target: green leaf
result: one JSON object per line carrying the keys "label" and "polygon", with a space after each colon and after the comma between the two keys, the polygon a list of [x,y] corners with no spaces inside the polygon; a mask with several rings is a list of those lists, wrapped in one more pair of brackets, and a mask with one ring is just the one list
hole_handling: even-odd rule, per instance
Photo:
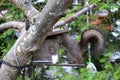
{"label": "green leaf", "polygon": [[106,62],[106,58],[104,58],[100,59],[101,64],[102,63],[105,63]]}
{"label": "green leaf", "polygon": [[108,4],[107,4],[103,2],[101,3],[99,3],[99,11],[103,10],[104,9],[108,9],[109,8]]}
{"label": "green leaf", "polygon": [[107,64],[106,62],[105,69],[108,71],[112,71],[113,69],[113,67],[111,63],[109,61]]}
{"label": "green leaf", "polygon": [[113,75],[115,80],[120,80],[120,68],[116,70]]}

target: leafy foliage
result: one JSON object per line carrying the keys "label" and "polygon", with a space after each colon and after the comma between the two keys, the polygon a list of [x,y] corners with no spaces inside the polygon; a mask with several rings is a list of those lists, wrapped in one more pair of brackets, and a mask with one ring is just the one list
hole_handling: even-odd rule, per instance
{"label": "leafy foliage", "polygon": [[5,10],[7,10],[7,12],[4,17],[7,21],[14,20],[19,20],[24,18],[25,16],[20,9],[16,8],[13,4],[8,2],[9,1],[3,0],[1,0],[0,3],[0,11]]}
{"label": "leafy foliage", "polygon": [[15,35],[14,30],[7,30],[9,31],[5,31],[1,36],[0,34],[0,46],[1,44],[0,49],[0,56],[4,56],[9,50],[14,43],[15,41],[15,37],[14,33]]}

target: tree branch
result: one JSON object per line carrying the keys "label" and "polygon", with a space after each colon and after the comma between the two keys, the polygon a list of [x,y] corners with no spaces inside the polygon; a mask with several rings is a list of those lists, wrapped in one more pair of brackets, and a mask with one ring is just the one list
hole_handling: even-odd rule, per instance
{"label": "tree branch", "polygon": [[18,30],[21,31],[21,29],[25,26],[23,22],[11,21],[13,22],[8,22],[0,25],[0,33],[6,30],[13,28]]}
{"label": "tree branch", "polygon": [[96,6],[96,4],[93,4],[89,6],[84,8],[84,9],[81,10],[74,14],[70,17],[62,21],[57,22],[54,26],[54,28],[56,28],[64,25],[71,22],[79,16],[88,11]]}

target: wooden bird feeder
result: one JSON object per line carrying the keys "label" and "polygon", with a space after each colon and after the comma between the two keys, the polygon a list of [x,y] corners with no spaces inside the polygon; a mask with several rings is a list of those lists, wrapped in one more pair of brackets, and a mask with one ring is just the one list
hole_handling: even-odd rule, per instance
{"label": "wooden bird feeder", "polygon": [[[84,66],[84,64],[58,64],[58,60],[57,62],[58,59],[56,59],[56,62],[52,59],[57,58],[58,58],[58,54],[59,45],[59,41],[57,37],[57,36],[68,33],[70,31],[66,29],[64,30],[52,32],[50,32],[44,42],[40,47],[39,51],[33,56],[33,61],[34,65],[41,66],[41,65],[54,66]],[[57,56],[55,56],[56,54]],[[56,57],[53,57],[54,56]]]}

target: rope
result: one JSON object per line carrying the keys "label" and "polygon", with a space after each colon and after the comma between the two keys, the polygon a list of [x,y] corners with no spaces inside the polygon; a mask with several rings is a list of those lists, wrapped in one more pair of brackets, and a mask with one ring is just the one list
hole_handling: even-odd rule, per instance
{"label": "rope", "polygon": [[0,60],[0,68],[2,64],[6,65],[10,67],[12,67],[18,69],[29,68],[34,66],[29,65],[23,66],[19,66],[13,65],[10,63],[3,60]]}
{"label": "rope", "polygon": [[6,65],[10,67],[17,68],[15,69],[20,69],[22,76],[22,80],[25,80],[25,68],[33,68],[35,66],[32,65],[20,66],[13,65],[3,60],[0,60],[0,68],[2,64]]}

